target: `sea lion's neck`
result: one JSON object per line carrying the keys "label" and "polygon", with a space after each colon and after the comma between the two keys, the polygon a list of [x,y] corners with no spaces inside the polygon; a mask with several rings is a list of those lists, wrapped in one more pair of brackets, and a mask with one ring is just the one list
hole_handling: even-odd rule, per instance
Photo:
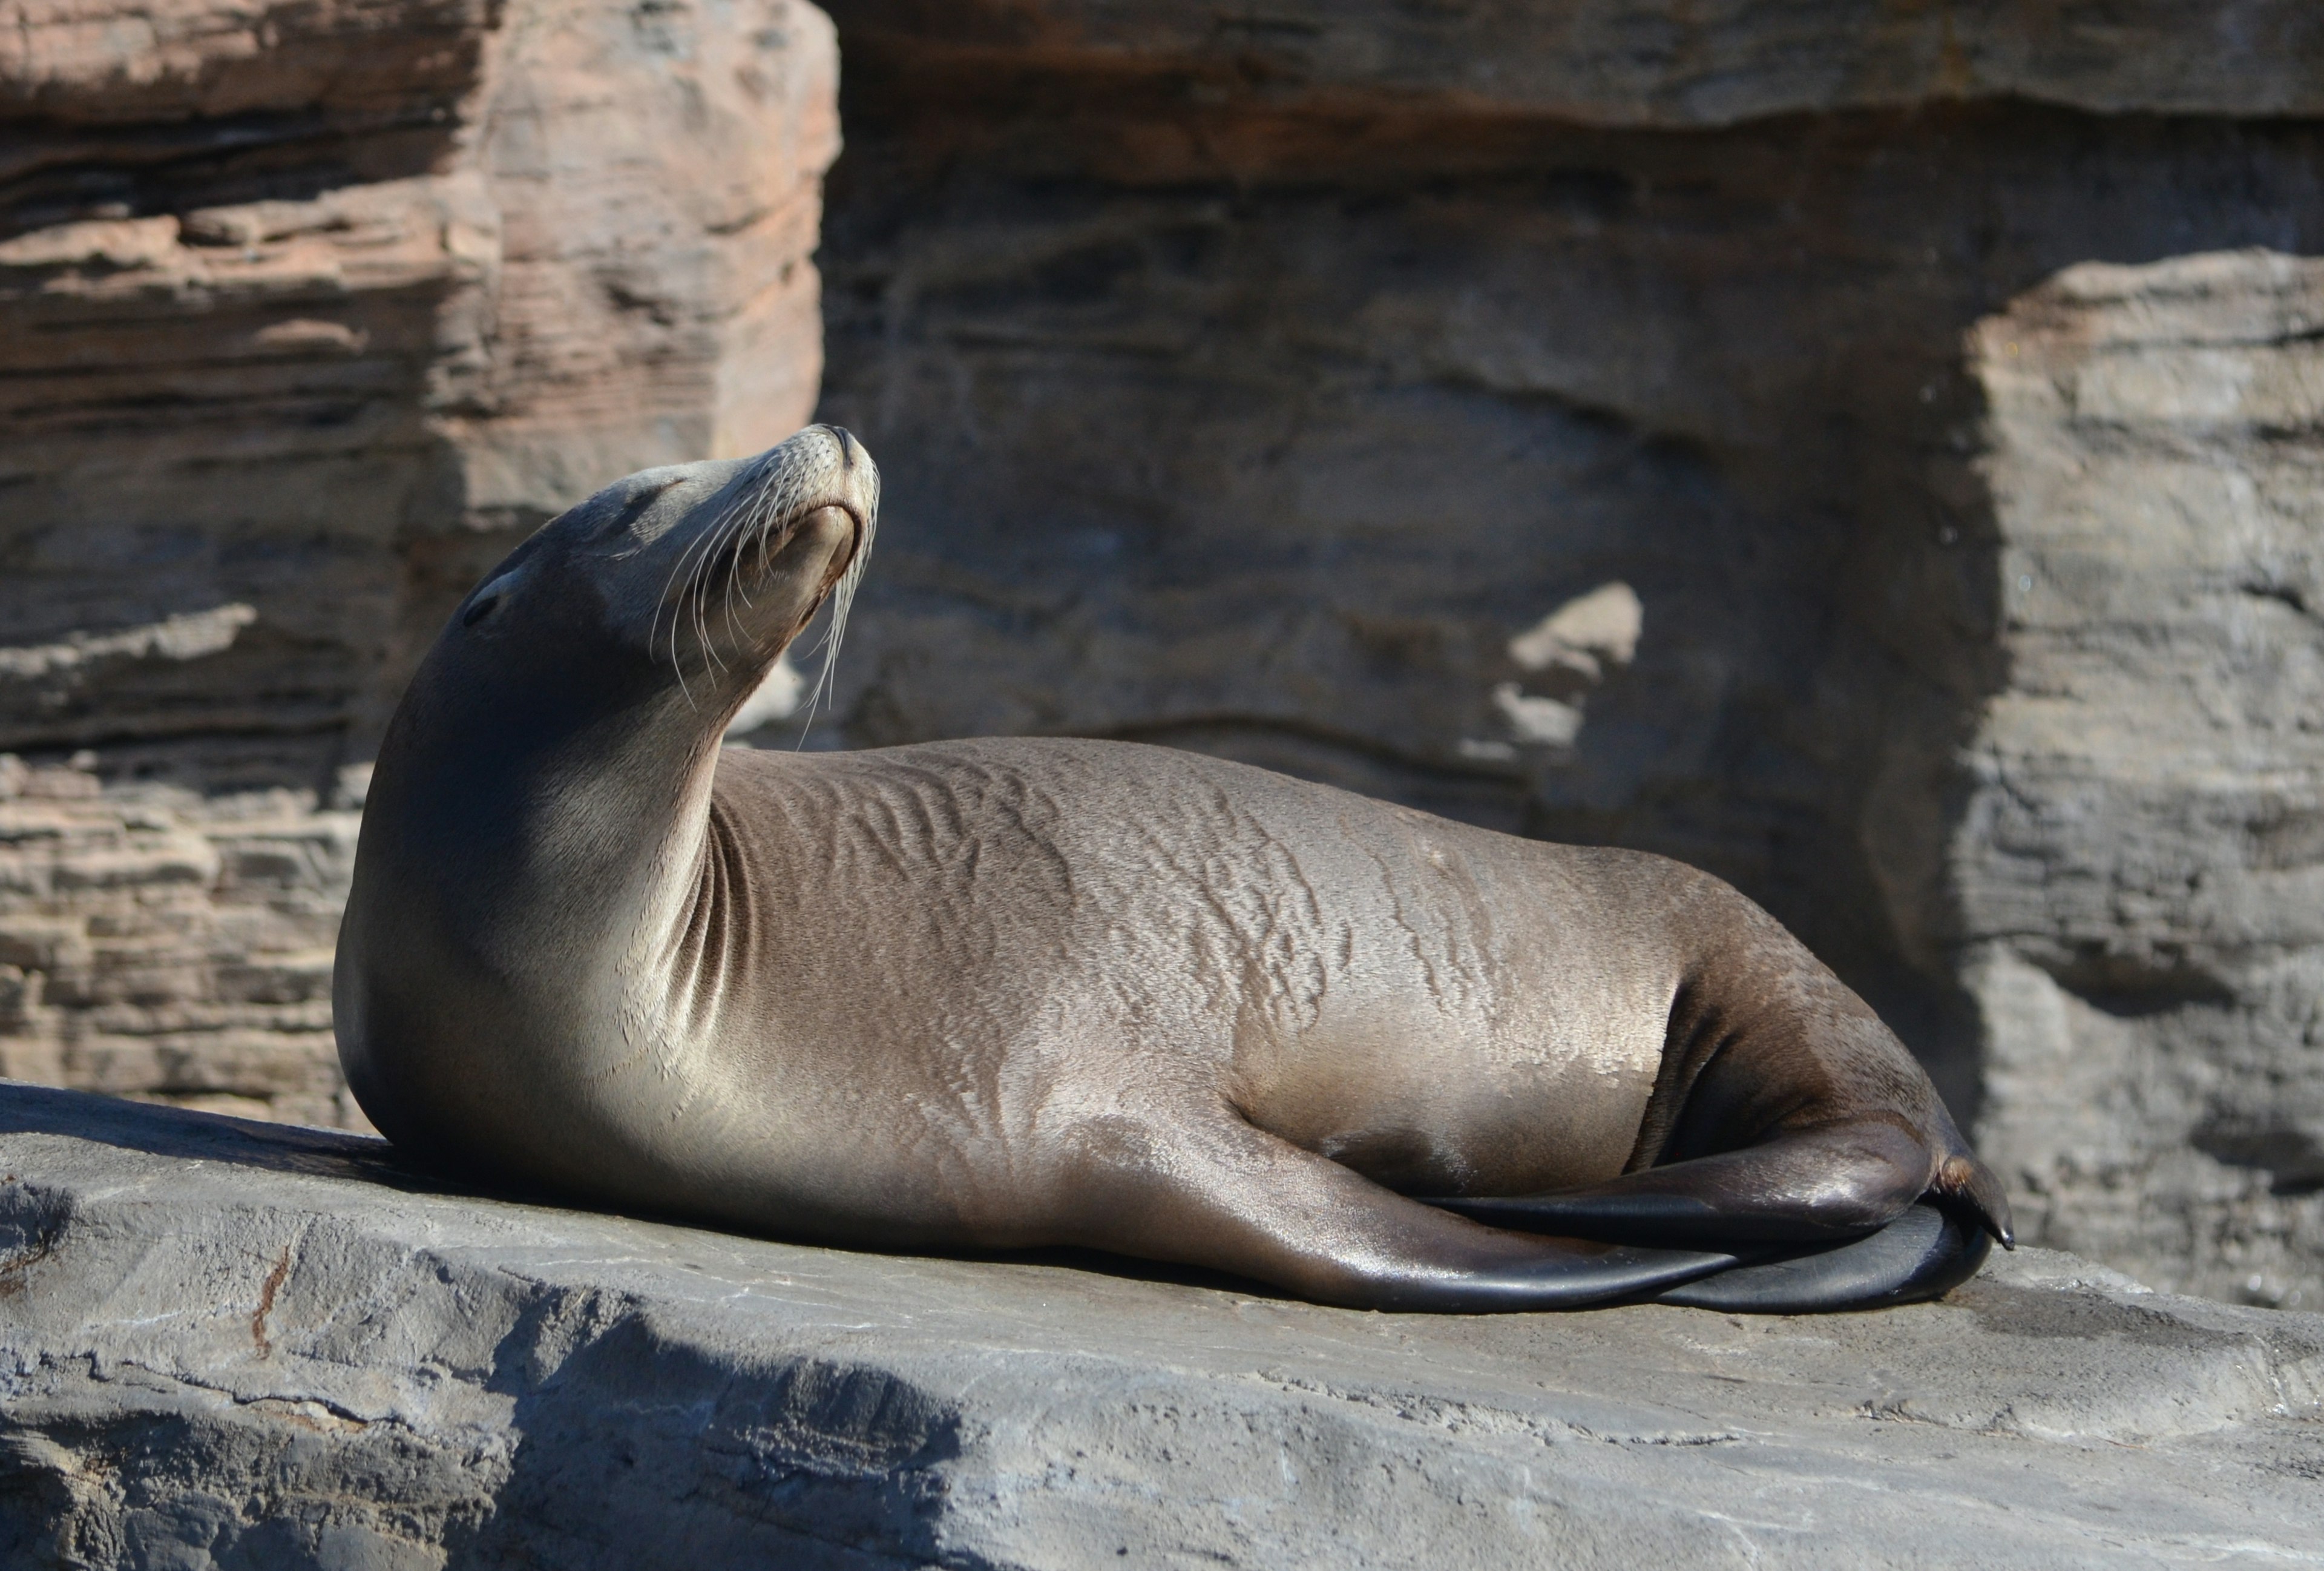
{"label": "sea lion's neck", "polygon": [[617,983],[625,1038],[640,1047],[636,1021],[658,1019],[665,1030],[687,1020],[685,1000],[702,992],[703,969],[718,962],[715,929],[723,859],[715,855],[711,801],[719,749],[715,731],[707,735],[644,735],[598,747],[576,773],[560,772],[537,803],[529,805],[527,874],[537,865],[548,877],[522,879],[523,898],[542,905],[541,922],[564,935],[564,954],[544,956],[543,978],[551,985],[570,986],[575,961],[587,958],[597,975]]}
{"label": "sea lion's neck", "polygon": [[[548,1075],[589,1104],[593,1086],[647,1067],[669,1049],[658,1008],[670,953],[700,873],[718,736],[678,730],[646,702],[567,724],[554,692],[517,694],[422,670],[380,751],[341,936],[333,1010],[344,1065],[365,1108],[391,1138],[456,1141],[456,1123],[490,1118],[492,1102],[525,1077]],[[586,671],[571,685],[589,695]]]}
{"label": "sea lion's neck", "polygon": [[411,921],[454,962],[513,989],[570,992],[577,976],[637,976],[667,956],[700,876],[718,744],[717,732],[681,705],[646,703],[568,728],[540,714],[489,716],[420,713],[383,746],[364,831],[383,862],[398,865],[399,919]]}
{"label": "sea lion's neck", "polygon": [[659,868],[641,923],[623,957],[624,1038],[635,1042],[655,1037],[660,1051],[671,1053],[717,1027],[726,976],[753,921],[750,866],[732,827],[711,793],[705,791],[702,809],[675,826],[666,864]]}

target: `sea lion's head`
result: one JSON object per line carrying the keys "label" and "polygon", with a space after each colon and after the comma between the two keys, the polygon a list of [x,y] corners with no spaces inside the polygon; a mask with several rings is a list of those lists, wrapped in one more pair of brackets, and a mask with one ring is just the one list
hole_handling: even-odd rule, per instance
{"label": "sea lion's head", "polygon": [[401,1140],[478,1119],[514,1090],[493,1080],[472,1046],[493,1041],[499,1065],[591,1058],[620,1042],[661,932],[685,910],[726,723],[826,600],[843,615],[871,543],[879,494],[877,468],[852,435],[816,425],[757,457],[652,468],[615,483],[537,531],[465,598],[420,665],[383,739],[366,806],[335,979],[335,1023],[351,1086],[381,1129]]}
{"label": "sea lion's head", "polygon": [[843,429],[817,424],[755,457],[663,467],[636,473],[605,488],[540,529],[502,562],[461,604],[429,657],[536,714],[560,709],[559,690],[584,700],[590,712],[673,706],[686,729],[715,737],[827,598],[835,600],[829,645],[833,650],[869,553],[881,488],[877,468],[860,443]]}
{"label": "sea lion's head", "polygon": [[[539,529],[464,599],[420,666],[383,738],[366,802],[364,855],[403,863],[398,889],[440,883],[446,931],[469,925],[456,890],[481,881],[531,899],[592,898],[645,873],[628,866],[633,848],[693,825],[689,802],[706,801],[725,725],[822,605],[835,601],[834,639],[870,547],[881,487],[871,457],[845,430],[814,425],[759,457],[654,468],[627,476]],[[465,862],[466,873],[438,872],[448,857]],[[613,883],[589,891],[590,867]]]}

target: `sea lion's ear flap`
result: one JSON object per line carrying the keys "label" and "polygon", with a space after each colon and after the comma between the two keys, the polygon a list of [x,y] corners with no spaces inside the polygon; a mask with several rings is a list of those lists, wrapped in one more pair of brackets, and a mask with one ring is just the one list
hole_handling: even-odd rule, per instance
{"label": "sea lion's ear flap", "polygon": [[474,592],[460,612],[460,624],[465,628],[473,628],[494,615],[513,594],[523,577],[523,568],[518,568],[499,575]]}

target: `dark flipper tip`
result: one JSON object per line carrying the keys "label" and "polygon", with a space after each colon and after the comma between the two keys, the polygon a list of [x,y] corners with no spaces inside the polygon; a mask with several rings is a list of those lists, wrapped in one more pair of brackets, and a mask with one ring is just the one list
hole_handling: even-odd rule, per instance
{"label": "dark flipper tip", "polygon": [[1932,1187],[1932,1192],[1973,1213],[1991,1237],[2007,1250],[2015,1250],[2014,1220],[2006,1194],[1998,1176],[1975,1156],[1963,1151],[1949,1156],[1940,1164]]}

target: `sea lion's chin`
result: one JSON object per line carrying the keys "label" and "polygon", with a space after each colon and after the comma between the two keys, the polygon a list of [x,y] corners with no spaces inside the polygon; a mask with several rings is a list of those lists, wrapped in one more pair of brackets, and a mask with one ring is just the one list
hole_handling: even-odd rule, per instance
{"label": "sea lion's chin", "polygon": [[831,504],[812,508],[784,527],[764,553],[739,561],[719,615],[742,632],[751,660],[769,668],[806,626],[844,578],[860,546],[863,528],[855,515],[841,505]]}

